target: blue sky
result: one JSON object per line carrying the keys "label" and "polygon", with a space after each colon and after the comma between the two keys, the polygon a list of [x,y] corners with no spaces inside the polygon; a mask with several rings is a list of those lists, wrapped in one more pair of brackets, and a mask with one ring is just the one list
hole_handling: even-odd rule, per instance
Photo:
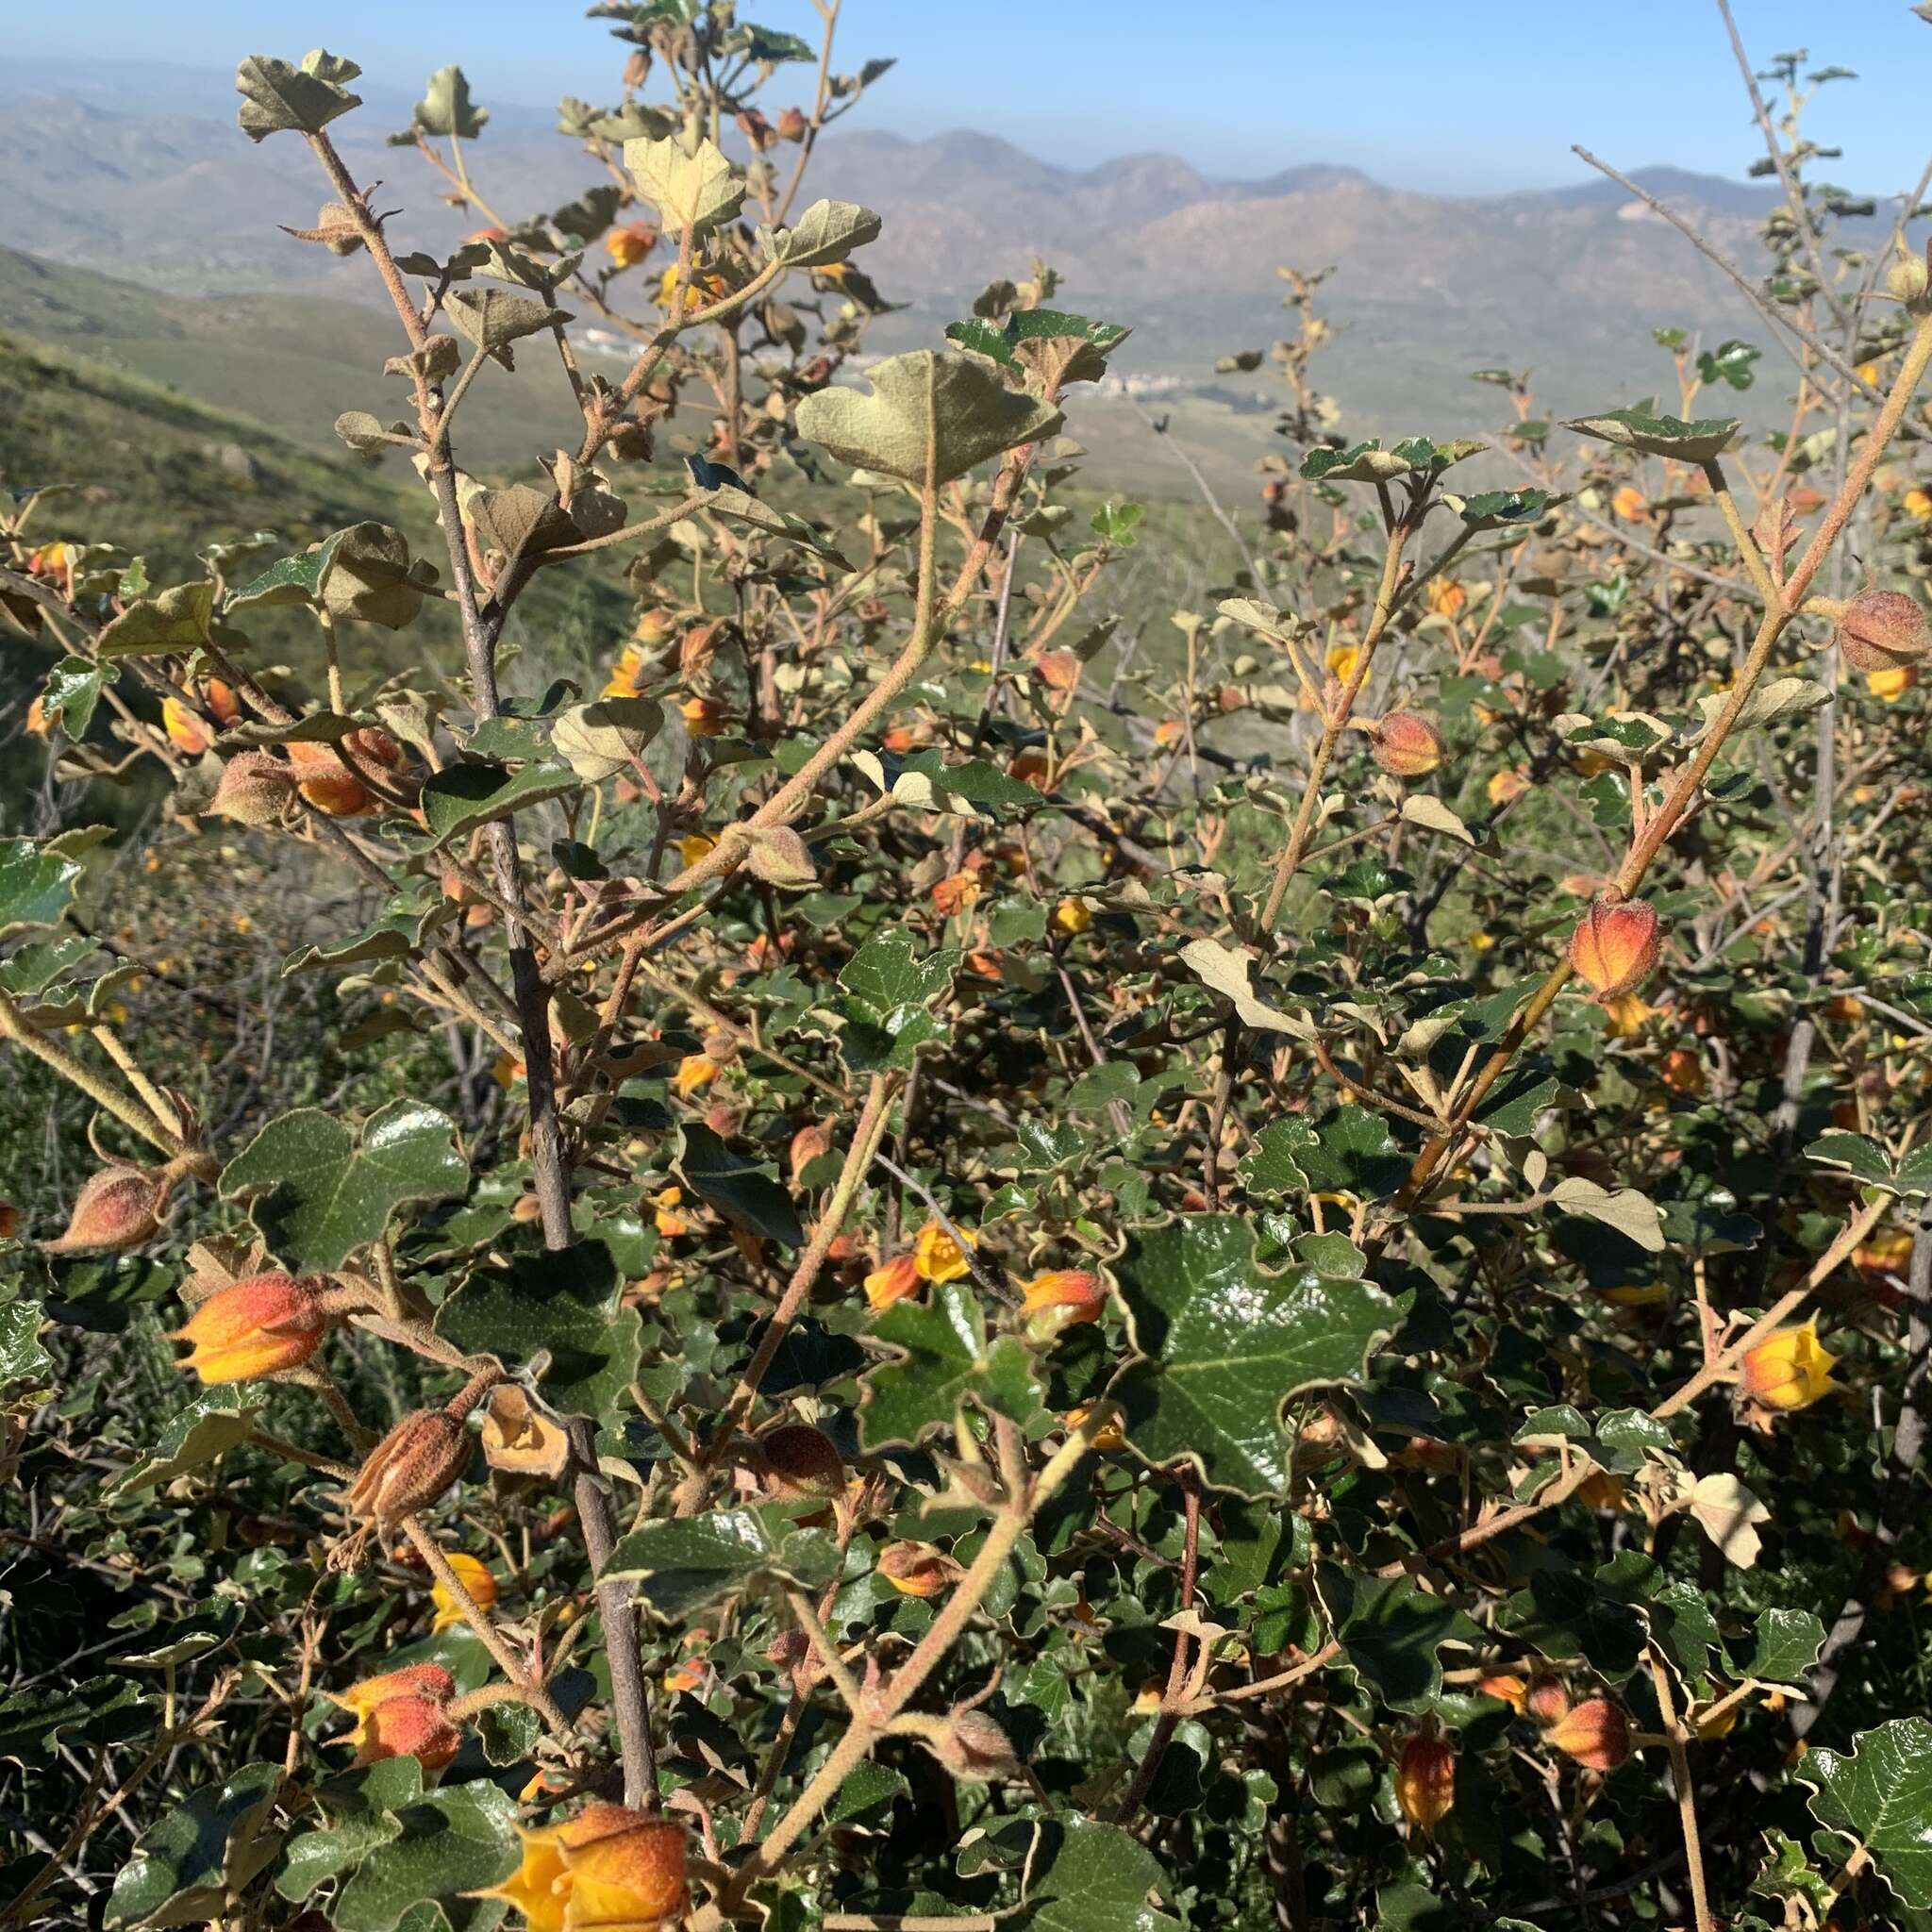
{"label": "blue sky", "polygon": [[[1212,174],[1255,175],[1308,159],[1354,164],[1396,186],[1460,192],[1550,186],[1584,178],[1572,141],[1626,167],[1663,162],[1738,176],[1757,141],[1714,6],[1693,0],[845,0],[840,63],[895,54],[901,62],[851,122],[913,134],[963,125],[1000,135],[1052,161],[1082,167],[1131,150],[1170,149]],[[374,78],[406,87],[452,58],[464,62],[478,96],[546,106],[564,93],[610,94],[614,42],[570,0],[71,0],[66,6],[8,8],[8,41],[19,55],[113,55],[228,67],[243,50],[295,54],[319,42],[359,59]],[[1733,0],[1741,29],[1759,64],[1774,51],[1807,46],[1813,65],[1844,64],[1862,76],[1822,91],[1813,137],[1847,149],[1831,176],[1871,192],[1902,192],[1917,175],[1932,135],[1923,106],[1932,92],[1932,29],[1896,0]],[[808,0],[742,0],[740,16],[816,38],[817,18]]]}

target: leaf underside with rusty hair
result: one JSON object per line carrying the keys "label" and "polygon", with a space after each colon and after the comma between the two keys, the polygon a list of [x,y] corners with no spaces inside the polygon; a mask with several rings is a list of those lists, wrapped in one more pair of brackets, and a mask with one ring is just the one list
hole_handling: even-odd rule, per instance
{"label": "leaf underside with rusty hair", "polygon": [[946,483],[1009,449],[1054,433],[1061,424],[1058,410],[1033,397],[1008,389],[983,360],[961,355],[922,350],[888,358],[867,372],[872,393],[830,387],[802,399],[797,407],[798,431],[842,461],[919,486]]}

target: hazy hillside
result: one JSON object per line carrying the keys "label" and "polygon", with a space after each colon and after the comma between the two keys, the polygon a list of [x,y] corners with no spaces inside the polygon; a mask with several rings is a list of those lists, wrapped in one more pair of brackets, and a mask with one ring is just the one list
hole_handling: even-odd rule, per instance
{"label": "hazy hillside", "polygon": [[[1534,367],[1543,406],[1559,416],[1638,398],[1670,378],[1649,333],[1665,323],[1763,341],[1764,327],[1742,299],[1658,219],[1609,184],[1484,198],[1438,197],[1391,190],[1350,169],[1307,166],[1251,181],[1210,180],[1173,155],[1133,154],[1079,173],[1049,165],[993,137],[955,131],[918,141],[862,131],[827,137],[814,161],[813,192],[869,203],[887,217],[867,269],[905,312],[884,319],[873,340],[883,350],[930,341],[995,275],[1024,276],[1038,253],[1064,273],[1069,303],[1133,324],[1136,336],[1114,366],[1143,387],[1219,475],[1237,480],[1267,448],[1268,374],[1215,379],[1216,355],[1266,344],[1280,329],[1278,264],[1339,265],[1324,308],[1341,331],[1318,373],[1364,431],[1479,431],[1491,422],[1496,398],[1466,379],[1479,366]],[[341,408],[381,406],[380,358],[393,348],[365,263],[293,244],[275,225],[311,223],[323,192],[298,142],[248,143],[235,128],[229,76],[194,70],[25,60],[0,77],[0,240],[45,261],[132,281],[103,308],[89,287],[14,260],[0,265],[0,321],[310,437]],[[362,81],[367,106],[341,125],[344,146],[410,244],[445,249],[477,222],[439,198],[440,183],[414,155],[381,143],[408,117],[414,88]],[[593,180],[592,167],[541,110],[491,101],[493,120],[472,158],[478,185],[508,214],[558,207]],[[1756,259],[1755,220],[1773,197],[1764,187],[1656,169],[1645,174],[1740,259]],[[1118,404],[1092,408],[1080,427],[1124,487],[1149,487],[1174,470],[1138,414]],[[557,392],[546,372],[522,386],[507,427],[470,452],[479,461],[511,462],[555,441]],[[1774,357],[1744,408],[1771,422],[1783,386]]]}

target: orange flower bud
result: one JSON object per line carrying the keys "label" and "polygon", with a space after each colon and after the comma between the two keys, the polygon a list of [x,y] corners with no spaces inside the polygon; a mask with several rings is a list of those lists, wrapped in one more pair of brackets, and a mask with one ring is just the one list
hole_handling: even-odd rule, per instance
{"label": "orange flower bud", "polygon": [[1569,948],[1570,964],[1595,991],[1600,1001],[1613,1000],[1635,990],[1650,975],[1657,962],[1660,928],[1657,913],[1643,902],[1608,903],[1601,900],[1593,902],[1573,933]]}
{"label": "orange flower bud", "polygon": [[300,796],[317,810],[330,817],[348,817],[371,814],[378,808],[376,799],[328,744],[296,741],[286,747]]}
{"label": "orange flower bud", "polygon": [[1053,924],[1060,931],[1070,936],[1077,936],[1089,930],[1093,923],[1093,912],[1083,897],[1072,896],[1058,901],[1053,916]]}
{"label": "orange flower bud", "polygon": [[693,696],[679,706],[688,732],[691,737],[716,737],[724,730],[726,713],[724,704],[716,698]]}
{"label": "orange flower bud", "polygon": [[1567,1690],[1560,1680],[1551,1675],[1540,1674],[1532,1679],[1524,1699],[1527,1714],[1540,1724],[1548,1726],[1560,1722],[1569,1712],[1571,1707]]}
{"label": "orange flower bud", "polygon": [[870,1308],[876,1312],[916,1293],[920,1288],[921,1277],[913,1255],[907,1252],[890,1259],[864,1277],[863,1287]]}
{"label": "orange flower bud", "polygon": [[447,1702],[456,1695],[456,1682],[450,1672],[439,1663],[419,1663],[355,1682],[340,1694],[330,1693],[332,1703],[359,1716],[382,1704],[402,1696],[419,1696],[433,1702]]}
{"label": "orange flower bud", "polygon": [[1774,1332],[1743,1355],[1741,1387],[1747,1400],[1764,1408],[1783,1410],[1802,1409],[1836,1391],[1839,1386],[1829,1378],[1838,1358],[1820,1344],[1814,1321]]}
{"label": "orange flower bud", "polygon": [[1440,767],[1443,755],[1443,742],[1433,723],[1419,714],[1399,709],[1383,717],[1374,727],[1372,755],[1379,768],[1401,779],[1413,779],[1428,775]]}
{"label": "orange flower bud", "polygon": [[958,1779],[970,1783],[985,1783],[1001,1778],[1019,1778],[1024,1772],[1006,1733],[996,1721],[979,1709],[956,1708],[925,1740],[930,1751]]}
{"label": "orange flower bud", "polygon": [[1678,1047],[1666,1054],[1659,1069],[1659,1075],[1665,1085],[1679,1092],[1689,1095],[1700,1094],[1706,1091],[1707,1078],[1702,1060],[1694,1051]]}
{"label": "orange flower bud", "polygon": [[685,1097],[693,1094],[717,1077],[724,1069],[707,1054],[686,1055],[680,1061],[671,1082],[675,1091]]}
{"label": "orange flower bud", "polygon": [[[1125,1439],[1117,1415],[1105,1421],[1091,1436],[1091,1446],[1100,1453],[1119,1452],[1125,1447]],[[1091,1405],[1081,1405],[1069,1411],[1064,1420],[1069,1431],[1080,1427],[1091,1412]]]}
{"label": "orange flower bud", "polygon": [[269,1272],[237,1281],[200,1303],[174,1337],[191,1342],[191,1352],[179,1365],[194,1371],[206,1384],[223,1384],[281,1374],[309,1359],[322,1341],[328,1318],[318,1298],[325,1277],[297,1277]]}
{"label": "orange flower bud", "polygon": [[1024,1285],[1023,1310],[1025,1331],[1030,1339],[1041,1344],[1051,1341],[1067,1327],[1098,1321],[1105,1307],[1106,1287],[1099,1275],[1087,1270],[1060,1270],[1044,1273]]}
{"label": "orange flower bud", "polygon": [[765,1487],[771,1494],[789,1498],[835,1498],[844,1491],[847,1472],[841,1457],[828,1436],[812,1424],[784,1424],[761,1435],[757,1444],[764,1461]]}
{"label": "orange flower bud", "polygon": [[158,1233],[174,1177],[167,1169],[149,1171],[119,1162],[92,1175],[81,1187],[75,1198],[66,1231],[57,1240],[45,1244],[45,1253],[62,1256],[126,1251],[149,1241]]}
{"label": "orange flower bud", "polygon": [[1592,1770],[1607,1772],[1624,1762],[1631,1754],[1628,1721],[1621,1707],[1607,1698],[1595,1697],[1581,1701],[1544,1733],[1545,1742]]}
{"label": "orange flower bud", "polygon": [[1456,1757],[1446,1740],[1426,1731],[1410,1736],[1400,1756],[1394,1780],[1395,1796],[1406,1819],[1424,1832],[1430,1832],[1453,1807],[1455,1800]]}
{"label": "orange flower bud", "polygon": [[444,1411],[424,1409],[406,1416],[372,1449],[345,1495],[350,1513],[367,1519],[385,1530],[434,1502],[460,1477],[469,1460],[471,1445],[467,1427]]}
{"label": "orange flower bud", "polygon": [[206,685],[204,694],[208,708],[218,723],[225,728],[236,723],[241,714],[239,702],[232,688],[221,678],[210,678]]}
{"label": "orange flower bud", "polygon": [[1468,592],[1457,579],[1438,575],[1427,582],[1424,591],[1425,608],[1433,614],[1454,618],[1466,607]]}
{"label": "orange flower bud", "polygon": [[296,779],[291,766],[266,750],[251,749],[240,752],[226,762],[208,810],[208,815],[225,817],[243,825],[258,825],[279,822],[296,791]]}
{"label": "orange flower bud", "polygon": [[611,230],[605,239],[604,246],[618,271],[626,270],[645,258],[656,246],[659,238],[658,230],[643,221],[636,221]]}
{"label": "orange flower bud", "polygon": [[977,876],[970,871],[964,871],[941,879],[931,889],[930,898],[935,910],[942,917],[949,917],[970,909],[982,895],[983,889]]}
{"label": "orange flower bud", "polygon": [[1507,1705],[1520,1716],[1525,1713],[1527,1687],[1523,1677],[1511,1672],[1492,1672],[1481,1676],[1476,1685],[1478,1693]]}
{"label": "orange flower bud", "polygon": [[1895,668],[1924,657],[1932,648],[1932,628],[1916,598],[1902,591],[1870,590],[1845,603],[1839,615],[1836,641],[1847,665],[1864,673]]}
{"label": "orange flower bud", "polygon": [[941,1593],[965,1574],[961,1565],[932,1543],[904,1541],[887,1544],[881,1551],[877,1562],[877,1574],[901,1594],[927,1599]]}

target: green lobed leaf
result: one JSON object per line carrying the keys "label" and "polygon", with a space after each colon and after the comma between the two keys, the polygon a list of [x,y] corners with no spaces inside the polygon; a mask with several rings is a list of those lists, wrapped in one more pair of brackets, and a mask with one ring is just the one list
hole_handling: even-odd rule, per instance
{"label": "green lobed leaf", "polygon": [[47,842],[20,838],[0,840],[0,935],[29,926],[58,924],[72,903],[74,888],[83,874],[83,867],[64,853],[53,850]]}
{"label": "green lobed leaf", "polygon": [[868,1453],[892,1442],[917,1443],[930,1427],[951,1424],[960,1404],[968,1399],[1023,1424],[1040,1410],[1041,1391],[1030,1352],[1013,1337],[991,1335],[975,1290],[968,1280],[934,1284],[930,1305],[905,1300],[887,1308],[874,1323],[868,1338],[892,1351],[892,1359],[876,1365],[863,1377],[865,1393],[859,1418],[861,1439]]}
{"label": "green lobed leaf", "polygon": [[1579,433],[1641,453],[1698,463],[1714,458],[1729,447],[1740,426],[1738,419],[1699,419],[1688,422],[1669,415],[1659,415],[1637,408],[1625,408],[1569,422],[1564,425]]}
{"label": "green lobed leaf", "polygon": [[[368,1853],[341,1889],[329,1917],[336,1932],[397,1932],[406,1918],[426,1904],[457,1929],[493,1924],[501,1908],[468,1905],[467,1896],[500,1885],[521,1863],[516,1802],[493,1783],[479,1780],[435,1791],[396,1813],[401,1832]],[[433,1925],[437,1921],[417,1916],[411,1924]]]}
{"label": "green lobed leaf", "polygon": [[463,140],[476,140],[490,117],[488,110],[475,107],[471,98],[467,78],[459,66],[452,64],[436,71],[427,80],[425,96],[414,108],[413,125],[435,138],[454,135]]}
{"label": "green lobed leaf", "polygon": [[911,933],[894,925],[873,932],[839,974],[840,1011],[845,1022],[840,1050],[854,1072],[909,1066],[917,1047],[940,1037],[941,1024],[927,1010],[928,1004],[950,986],[958,957],[950,948],[918,953]]}
{"label": "green lobed leaf", "polygon": [[175,587],[133,601],[99,632],[94,645],[101,659],[189,653],[208,643],[214,606],[215,585],[203,581]]}
{"label": "green lobed leaf", "polygon": [[1441,1693],[1441,1647],[1446,1642],[1479,1644],[1484,1634],[1468,1616],[1440,1596],[1425,1593],[1410,1576],[1380,1577],[1324,1563],[1317,1571],[1318,1588],[1348,1662],[1378,1699],[1397,1708],[1420,1709]]}
{"label": "green lobed leaf", "polygon": [[132,1856],[116,1877],[103,1924],[110,1929],[141,1924],[188,1924],[221,1916],[230,1876],[245,1880],[265,1862],[264,1848],[258,1843],[283,1779],[279,1767],[267,1763],[247,1764],[221,1785],[201,1788],[140,1835]]}
{"label": "green lobed leaf", "polygon": [[620,1539],[602,1575],[635,1581],[639,1596],[660,1616],[675,1624],[692,1612],[766,1579],[816,1592],[838,1576],[841,1559],[838,1546],[823,1530],[800,1528],[786,1507],[771,1505],[749,1508],[713,1511],[689,1519],[654,1521]]}
{"label": "green lobed leaf", "polygon": [[224,1171],[219,1185],[224,1197],[251,1196],[249,1215],[272,1249],[285,1263],[301,1270],[329,1271],[383,1233],[395,1210],[406,1204],[466,1193],[471,1172],[457,1143],[456,1124],[441,1111],[415,1101],[398,1098],[369,1117],[358,1136],[334,1115],[320,1108],[300,1108],[271,1121]]}
{"label": "green lobed leaf", "polygon": [[76,741],[85,736],[101,694],[112,677],[111,671],[79,657],[65,657],[49,673],[42,693],[42,716],[49,726],[58,724]]}
{"label": "green lobed leaf", "polygon": [[596,1415],[612,1407],[637,1373],[641,1324],[637,1310],[618,1306],[623,1281],[608,1245],[589,1240],[560,1252],[519,1255],[477,1267],[441,1307],[435,1321],[436,1333],[467,1354],[493,1353],[511,1366],[529,1366],[541,1354],[549,1357],[541,1378],[546,1401],[564,1413]]}
{"label": "green lobed leaf", "polygon": [[179,1410],[162,1426],[152,1446],[108,1486],[110,1493],[125,1495],[158,1487],[190,1471],[205,1467],[245,1440],[260,1411],[260,1398],[248,1387],[224,1386],[208,1389]]}
{"label": "green lobed leaf", "polygon": [[1920,1910],[1932,1908],[1932,1724],[1917,1716],[1893,1720],[1856,1737],[1850,1753],[1815,1747],[1799,1761],[1794,1775],[1813,1790],[1808,1806],[1821,1824],[1847,1834],[1871,1854],[1880,1874],[1900,1901]]}
{"label": "green lobed leaf", "polygon": [[694,1121],[682,1124],[677,1171],[691,1190],[738,1228],[794,1248],[803,1244],[806,1236],[793,1201],[762,1162],[735,1154],[710,1127]]}
{"label": "green lobed leaf", "polygon": [[1324,1275],[1309,1265],[1271,1275],[1257,1266],[1252,1224],[1231,1215],[1191,1215],[1132,1238],[1120,1278],[1139,1360],[1129,1366],[1113,1391],[1126,1411],[1129,1444],[1150,1463],[1188,1457],[1213,1487],[1253,1495],[1279,1493],[1285,1477],[1285,1442],[1279,1418],[1289,1397],[1308,1389],[1360,1381],[1371,1355],[1400,1325],[1400,1308],[1389,1295],[1365,1281]]}
{"label": "green lobed leaf", "polygon": [[493,762],[453,763],[424,781],[420,803],[435,845],[443,845],[488,824],[541,803],[573,794],[582,789],[583,780],[566,765],[535,758],[513,768]]}

